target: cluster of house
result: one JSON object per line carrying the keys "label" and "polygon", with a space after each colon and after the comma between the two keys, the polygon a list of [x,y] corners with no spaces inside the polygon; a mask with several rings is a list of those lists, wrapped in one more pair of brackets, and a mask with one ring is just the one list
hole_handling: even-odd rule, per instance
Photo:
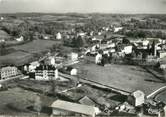
{"label": "cluster of house", "polygon": [[[79,100],[77,104],[75,101],[75,103],[67,101],[62,100],[58,100],[54,101],[51,105],[52,111],[52,115],[55,116],[59,115],[66,116],[82,116],[95,117],[96,115],[100,115],[104,114],[102,110],[99,105],[90,98],[87,96],[85,96]],[[131,111],[131,107],[133,107],[132,109],[134,109],[134,107],[139,107],[142,106],[145,102],[145,94],[141,91],[138,90],[138,91],[133,92],[128,98],[125,103],[122,104],[116,107],[115,110],[118,110],[120,112],[127,112],[127,110],[129,110]],[[128,102],[128,106],[127,104]]]}
{"label": "cluster of house", "polygon": [[[92,99],[87,96],[85,96],[79,100],[78,100],[77,104],[76,102],[72,102],[61,100],[58,99],[51,104],[52,112],[52,116],[60,116],[58,115],[67,116],[82,116],[95,117],[96,115],[100,116],[101,115],[105,115],[107,112],[107,115],[109,115],[115,111],[122,113],[135,114],[141,115],[143,116],[145,114],[153,114],[160,115],[161,113],[165,113],[166,116],[166,105],[163,103],[159,102],[157,103],[156,101],[156,105],[154,108],[153,106],[155,102],[151,102],[149,101],[151,100],[147,99],[143,91],[138,90],[134,92],[127,96],[126,101],[112,108],[113,111],[108,111],[112,109],[107,107],[107,106],[103,108],[100,107],[100,104],[98,104]],[[146,106],[147,105],[149,106]],[[152,111],[154,112],[151,112]]]}
{"label": "cluster of house", "polygon": [[29,78],[32,78],[38,80],[55,80],[59,78],[58,71],[59,70],[70,75],[77,75],[77,69],[71,66],[72,65],[76,63],[78,63],[78,54],[76,53],[71,53],[70,55],[69,53],[67,60],[62,57],[52,56],[46,57],[44,60],[40,61],[36,61],[26,64],[19,66],[2,66],[0,69],[0,80],[12,79],[14,78],[23,77],[23,74],[27,76],[29,76]]}
{"label": "cluster of house", "polygon": [[[54,36],[50,35],[45,35],[47,34],[43,35],[42,34],[42,38],[46,40],[48,40],[52,38]],[[62,35],[61,32],[59,32],[55,35],[55,39],[60,40],[62,39]]]}
{"label": "cluster of house", "polygon": [[[133,58],[133,60],[141,61],[144,60],[149,63],[154,62],[154,63],[158,63],[159,61],[160,65],[162,62],[162,69],[163,67],[163,63],[165,63],[163,59],[166,57],[166,41],[162,39],[155,38],[137,39],[128,39],[124,37],[120,36],[122,37],[117,37],[106,39],[101,39],[93,38],[92,41],[97,41],[95,40],[99,41],[96,43],[91,47],[86,49],[86,50],[85,54],[89,56],[93,56],[97,57],[95,59],[96,64],[100,63],[104,56],[102,55],[106,55],[105,57],[109,58],[110,57],[118,58],[122,57],[122,58],[127,56],[125,55],[131,55]],[[102,51],[102,53],[100,52],[98,51]],[[166,67],[166,63],[164,66]]]}
{"label": "cluster of house", "polygon": [[95,44],[90,48],[87,49],[85,53],[86,55],[91,56],[95,56],[96,58],[95,57],[95,61],[97,64],[102,62],[100,61],[105,58],[102,57],[104,57],[110,59],[114,56],[119,57],[123,57],[127,54],[131,54],[133,52],[133,48],[132,44],[128,43],[124,43],[123,40],[124,37],[118,37],[120,36],[108,39],[100,39],[100,41],[96,44]]}

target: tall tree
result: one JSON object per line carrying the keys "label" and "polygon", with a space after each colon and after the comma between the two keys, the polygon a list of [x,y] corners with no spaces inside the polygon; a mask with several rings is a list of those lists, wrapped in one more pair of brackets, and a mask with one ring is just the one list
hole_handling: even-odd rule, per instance
{"label": "tall tree", "polygon": [[0,43],[0,55],[2,55],[6,54],[6,50],[5,43]]}

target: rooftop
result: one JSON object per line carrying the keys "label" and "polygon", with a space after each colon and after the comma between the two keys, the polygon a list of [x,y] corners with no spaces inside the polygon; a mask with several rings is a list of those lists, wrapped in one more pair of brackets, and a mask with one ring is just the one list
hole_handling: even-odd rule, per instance
{"label": "rooftop", "polygon": [[40,65],[40,66],[35,69],[38,70],[55,70],[56,68],[54,66],[50,65]]}
{"label": "rooftop", "polygon": [[84,105],[70,102],[65,101],[61,100],[57,100],[53,102],[51,106],[51,107],[64,110],[69,111],[70,111],[82,114],[88,115],[92,115],[96,114],[96,110],[95,109],[96,107]]}
{"label": "rooftop", "polygon": [[85,96],[79,100],[79,103],[84,104],[84,105],[95,106],[95,102],[91,100],[88,96]]}

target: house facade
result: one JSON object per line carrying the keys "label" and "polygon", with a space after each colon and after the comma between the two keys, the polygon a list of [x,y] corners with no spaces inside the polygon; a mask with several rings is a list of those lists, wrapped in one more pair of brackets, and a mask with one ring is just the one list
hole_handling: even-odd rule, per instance
{"label": "house facade", "polygon": [[58,71],[54,66],[50,65],[42,65],[38,66],[35,70],[35,79],[38,80],[56,80],[58,77]]}
{"label": "house facade", "polygon": [[165,57],[166,57],[166,52],[164,51],[159,51],[158,54],[159,54],[159,58],[161,59]]}
{"label": "house facade", "polygon": [[11,78],[16,76],[20,74],[19,70],[14,66],[6,66],[8,67],[4,67],[0,69],[0,80],[10,79]]}

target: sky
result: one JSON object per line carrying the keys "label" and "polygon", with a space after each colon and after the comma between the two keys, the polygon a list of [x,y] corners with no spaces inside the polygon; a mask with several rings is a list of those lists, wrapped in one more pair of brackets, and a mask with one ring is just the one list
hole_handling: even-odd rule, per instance
{"label": "sky", "polygon": [[26,12],[34,12],[53,13],[66,13],[70,12],[87,13],[94,13],[92,12],[98,13],[96,12],[103,13],[120,13],[129,14],[142,13],[161,14],[166,14],[166,0],[0,0],[0,13],[7,13]]}

